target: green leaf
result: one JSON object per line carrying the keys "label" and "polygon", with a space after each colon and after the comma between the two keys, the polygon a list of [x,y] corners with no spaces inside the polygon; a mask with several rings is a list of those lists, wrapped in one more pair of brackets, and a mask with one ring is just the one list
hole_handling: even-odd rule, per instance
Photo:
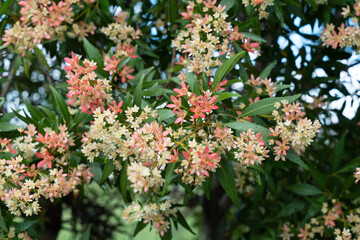
{"label": "green leaf", "polygon": [[140,81],[140,80],[143,76],[147,76],[151,74],[149,73],[154,70],[154,67],[151,67],[144,69],[140,71],[135,75],[134,74],[135,79],[132,81],[136,83]]}
{"label": "green leaf", "polygon": [[95,61],[96,62],[98,67],[96,70],[97,71],[101,74],[104,75],[105,71],[103,70],[104,66],[104,62],[103,57],[99,50],[94,46],[84,37],[83,39],[84,43],[84,48],[86,53],[90,59]]}
{"label": "green leaf", "polygon": [[102,172],[102,176],[100,181],[100,185],[101,185],[105,182],[108,177],[113,171],[115,168],[115,167],[112,160],[111,159],[107,159],[107,161]]}
{"label": "green leaf", "polygon": [[0,121],[1,122],[8,122],[13,118],[16,116],[14,112],[9,112],[2,116],[0,115],[1,116]]}
{"label": "green leaf", "polygon": [[102,170],[100,165],[99,162],[94,162],[90,165],[91,167],[91,171],[94,175],[93,179],[100,185],[100,183],[102,176]]}
{"label": "green leaf", "polygon": [[109,9],[109,5],[110,6],[109,0],[101,0],[100,3],[102,9],[106,11],[110,10]]}
{"label": "green leaf", "polygon": [[5,223],[3,216],[0,215],[0,227],[4,232],[8,232],[9,231]]}
{"label": "green leaf", "polygon": [[169,164],[167,164],[165,172],[165,181],[163,185],[162,193],[162,197],[164,195],[167,187],[170,183],[174,174],[174,169],[176,168],[177,164],[177,162],[173,162]]}
{"label": "green leaf", "polygon": [[22,223],[13,223],[13,226],[14,224],[16,230],[14,231],[17,233],[23,232],[28,229],[32,226],[37,223],[39,223],[39,220],[29,220],[31,221],[26,221]]}
{"label": "green leaf", "polygon": [[2,107],[3,103],[4,105],[5,99],[4,97],[0,97],[0,107]]}
{"label": "green leaf", "polygon": [[44,113],[37,109],[24,99],[24,102],[33,120],[38,123],[45,117]]}
{"label": "green leaf", "polygon": [[281,91],[285,89],[287,89],[291,87],[291,85],[285,84],[274,84],[274,87],[276,87],[275,92],[277,92]]}
{"label": "green leaf", "polygon": [[286,217],[291,215],[295,213],[304,209],[306,205],[305,202],[297,201],[288,204],[282,207],[280,211],[277,215],[276,218]]}
{"label": "green leaf", "polygon": [[242,51],[233,56],[222,64],[217,70],[215,75],[214,80],[211,86],[210,90],[213,92],[215,88],[224,77],[229,73],[245,54],[245,51]]}
{"label": "green leaf", "polygon": [[6,122],[0,122],[0,132],[8,132],[16,130],[20,127],[19,126]]}
{"label": "green leaf", "polygon": [[252,40],[250,41],[257,42],[261,42],[266,43],[267,41],[261,37],[253,33],[247,32],[241,32],[244,37],[246,38],[250,38]]}
{"label": "green leaf", "polygon": [[47,108],[42,106],[38,106],[40,110],[41,109],[51,120],[52,121],[56,118],[56,114],[51,111],[51,110]]}
{"label": "green leaf", "polygon": [[326,188],[326,183],[324,175],[323,176],[322,172],[317,169],[315,164],[310,164],[310,172],[317,185],[318,185],[323,189],[325,190]]}
{"label": "green leaf", "polygon": [[124,161],[122,168],[120,172],[120,186],[119,184],[121,194],[122,194],[124,201],[126,201],[127,197],[127,193],[129,185],[130,185],[129,182],[127,174],[128,161]]}
{"label": "green leaf", "polygon": [[35,49],[35,53],[39,61],[49,70],[50,70],[50,68],[46,59],[41,50],[37,47],[33,48]]}
{"label": "green leaf", "polygon": [[360,157],[357,157],[353,159],[342,168],[338,171],[339,173],[344,172],[352,172],[356,170],[356,168],[360,166]]}
{"label": "green leaf", "polygon": [[30,72],[29,74],[30,68],[30,63],[28,59],[26,58],[22,58],[23,62],[24,72],[26,77],[29,78],[30,78]]}
{"label": "green leaf", "polygon": [[207,199],[210,200],[211,195],[211,191],[213,179],[213,175],[211,172],[210,175],[208,178],[207,177],[203,183],[203,186],[205,193]]}
{"label": "green leaf", "polygon": [[269,65],[260,73],[259,77],[262,79],[264,79],[268,77],[273,67],[275,66],[276,62],[277,61],[274,61]]}
{"label": "green leaf", "polygon": [[221,100],[227,99],[233,97],[241,97],[241,95],[235,93],[227,92],[223,92],[218,95],[217,96],[216,102],[223,101]]}
{"label": "green leaf", "polygon": [[216,173],[216,175],[220,183],[223,188],[235,205],[236,206],[238,206],[239,202],[238,198],[238,194],[236,186],[234,174],[231,166],[228,159],[223,157],[220,163],[221,167],[217,168]]}
{"label": "green leaf", "polygon": [[272,112],[272,111],[276,109],[274,105],[275,103],[280,102],[283,100],[287,100],[290,103],[294,101],[299,98],[302,94],[297,94],[297,95],[286,97],[279,97],[269,98],[263,99],[253,103],[247,107],[245,109],[241,115],[239,116],[241,117],[259,115],[267,114]]}
{"label": "green leaf", "polygon": [[55,105],[59,114],[64,118],[67,124],[71,123],[70,122],[70,114],[66,103],[64,99],[61,95],[54,87],[50,86],[50,88],[52,92],[54,97]]}
{"label": "green leaf", "polygon": [[178,12],[177,4],[175,0],[170,0],[169,3],[169,18],[171,27],[172,29],[173,24],[174,24],[177,17],[177,10]]}
{"label": "green leaf", "polygon": [[0,12],[0,16],[1,16],[8,11],[10,10],[8,9],[10,5],[13,0],[8,0],[6,1],[1,1]]}
{"label": "green leaf", "polygon": [[335,148],[333,158],[333,170],[335,171],[339,168],[343,154],[345,145],[345,141],[346,133],[344,133],[341,137],[338,143]]}
{"label": "green leaf", "polygon": [[[191,92],[195,93],[197,96],[201,94],[201,91],[198,78],[197,78],[195,73],[190,71],[189,72],[189,68],[187,71],[186,78],[186,83],[188,83],[190,87]],[[190,66],[189,60],[188,62],[188,66]]]}
{"label": "green leaf", "polygon": [[91,227],[92,227],[91,223],[90,223],[87,228],[85,232],[82,233],[79,240],[88,240],[90,239]]}
{"label": "green leaf", "polygon": [[276,17],[280,20],[282,27],[284,24],[284,18],[282,9],[279,3],[277,2],[279,1],[274,1],[274,8]]}
{"label": "green leaf", "polygon": [[323,194],[323,193],[321,190],[314,186],[309,184],[303,183],[300,183],[292,185],[288,188],[294,192],[299,195],[306,196],[310,196],[314,195]]}
{"label": "green leaf", "polygon": [[225,11],[227,12],[228,10],[232,8],[237,1],[238,0],[222,0],[220,4],[222,5],[220,6],[226,6],[226,7]]}
{"label": "green leaf", "polygon": [[250,165],[247,167],[252,168],[263,174],[265,174],[265,171],[260,167],[258,163],[254,163],[256,164]]}
{"label": "green leaf", "polygon": [[261,133],[264,137],[268,137],[269,132],[270,133],[269,129],[255,123],[251,122],[244,121],[242,122],[236,122],[224,123],[224,125],[233,129],[239,130],[242,131],[246,131],[251,128],[255,133]]}
{"label": "green leaf", "polygon": [[289,149],[288,153],[287,151],[286,159],[290,160],[291,161],[300,166],[306,170],[309,170],[309,166],[301,159],[293,149]]}
{"label": "green leaf", "polygon": [[138,222],[135,229],[133,236],[134,237],[146,227],[148,223]]}
{"label": "green leaf", "polygon": [[174,92],[172,90],[163,88],[164,87],[154,87],[149,89],[148,89],[144,91],[143,90],[143,95],[146,96],[154,97],[155,96],[161,96],[165,94],[173,94]]}
{"label": "green leaf", "polygon": [[175,116],[175,114],[171,111],[173,110],[167,109],[160,109],[155,112],[157,112],[159,116],[157,117],[161,120],[159,121],[163,121],[170,118]]}
{"label": "green leaf", "polygon": [[177,221],[186,229],[193,234],[196,235],[194,231],[191,228],[184,217],[179,210],[178,212],[177,210],[176,217]]}
{"label": "green leaf", "polygon": [[141,76],[140,80],[135,89],[134,96],[134,104],[138,106],[139,107],[141,107],[141,102],[143,94],[142,87],[145,76],[146,75],[142,75],[142,78]]}

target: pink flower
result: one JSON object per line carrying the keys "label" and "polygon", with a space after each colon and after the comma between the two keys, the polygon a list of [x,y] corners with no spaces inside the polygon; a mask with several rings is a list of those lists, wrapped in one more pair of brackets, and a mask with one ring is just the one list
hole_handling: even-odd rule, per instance
{"label": "pink flower", "polygon": [[223,128],[217,127],[216,126],[216,130],[213,132],[215,133],[214,136],[215,137],[219,138],[221,140],[225,138],[228,134],[227,128],[221,129]]}
{"label": "pink flower", "polygon": [[181,99],[180,97],[176,98],[176,97],[172,95],[171,98],[171,99],[173,103],[174,104],[168,104],[167,107],[170,108],[174,108],[173,113],[176,110],[180,110],[181,104]]}
{"label": "pink flower", "polygon": [[181,84],[182,88],[180,89],[177,88],[173,89],[176,93],[177,93],[179,94],[175,97],[180,97],[186,95],[187,95],[189,86],[186,86],[185,82],[182,81]]}
{"label": "pink flower", "polygon": [[259,43],[251,43],[251,39],[249,38],[245,39],[244,37],[243,39],[243,44],[241,46],[246,50],[249,52],[254,53],[254,49],[259,46]]}
{"label": "pink flower", "polygon": [[132,66],[129,66],[125,65],[119,74],[119,75],[121,78],[121,82],[126,82],[126,79],[129,79],[132,80],[136,78],[132,75],[129,74],[135,71],[135,70],[130,67]]}
{"label": "pink flower", "polygon": [[115,72],[117,71],[117,67],[120,61],[120,60],[117,59],[115,55],[111,58],[113,59],[107,58],[106,57],[105,62],[109,63],[105,66],[104,70],[109,72],[110,76],[111,75]]}
{"label": "pink flower", "polygon": [[35,153],[35,156],[39,158],[44,159],[38,163],[37,166],[39,168],[40,168],[44,165],[47,165],[48,168],[51,168],[52,164],[51,162],[54,158],[54,156],[50,155],[51,154],[47,151],[43,152],[45,153],[38,153],[40,152]]}
{"label": "pink flower", "polygon": [[124,111],[121,108],[123,104],[123,101],[122,101],[117,104],[116,105],[116,101],[114,99],[112,104],[114,105],[108,104],[110,112],[111,111],[116,113],[115,114],[121,113]]}

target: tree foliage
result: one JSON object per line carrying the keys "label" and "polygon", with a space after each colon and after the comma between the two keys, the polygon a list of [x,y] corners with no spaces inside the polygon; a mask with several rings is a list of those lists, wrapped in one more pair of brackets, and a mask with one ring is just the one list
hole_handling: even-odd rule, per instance
{"label": "tree foliage", "polygon": [[[360,222],[358,206],[359,192],[356,182],[360,179],[359,122],[359,83],[355,73],[358,66],[358,1],[350,0],[247,0],[197,1],[75,0],[53,1],[27,0],[21,1],[5,0],[0,5],[1,96],[0,141],[1,206],[0,229],[5,238],[55,239],[67,227],[63,216],[71,216],[70,231],[80,239],[111,239],[123,234],[132,238],[149,226],[163,239],[176,238],[181,227],[200,239],[358,239]],[[135,224],[134,233],[127,230],[128,222]]]}

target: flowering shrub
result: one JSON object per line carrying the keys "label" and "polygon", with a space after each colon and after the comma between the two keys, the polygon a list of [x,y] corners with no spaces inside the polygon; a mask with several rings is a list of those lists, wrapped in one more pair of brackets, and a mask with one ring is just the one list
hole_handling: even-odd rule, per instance
{"label": "flowering shrub", "polygon": [[[78,201],[89,202],[90,190],[96,185],[112,198],[122,203],[121,214],[114,210],[111,214],[136,225],[134,236],[148,225],[163,239],[170,239],[179,225],[194,233],[183,214],[191,204],[189,200],[200,198],[204,208],[205,238],[223,239],[231,235],[252,238],[310,239],[334,236],[338,239],[351,239],[358,236],[356,198],[347,192],[360,178],[359,168],[348,181],[340,174],[353,171],[358,164],[357,159],[340,168],[344,148],[345,134],[341,139],[335,149],[331,172],[325,177],[315,165],[323,158],[308,153],[307,149],[321,149],[319,141],[325,134],[315,112],[323,110],[322,95],[309,104],[303,101],[305,94],[299,94],[277,77],[270,77],[284,62],[262,61],[262,67],[256,65],[268,47],[264,38],[260,37],[265,19],[277,18],[284,26],[285,3],[277,0],[225,1],[218,2],[214,0],[157,3],[138,2],[128,8],[123,3],[119,9],[116,1],[44,1],[26,0],[18,2],[7,0],[4,6],[18,10],[18,19],[7,25],[2,37],[2,51],[12,53],[6,57],[13,61],[8,69],[7,81],[2,89],[8,91],[9,85],[22,71],[30,80],[42,70],[46,79],[49,98],[37,108],[23,99],[26,110],[7,112],[0,121],[0,133],[11,133],[5,137],[0,134],[1,215],[0,228],[5,238],[41,239],[48,209]],[[329,24],[320,38],[326,46],[356,47],[356,28],[348,27],[337,34]],[[246,212],[254,232],[244,223],[235,221],[223,228],[233,232],[212,236],[211,221],[205,215],[219,209],[219,220],[224,221],[226,212],[235,219]],[[83,228],[81,239],[88,239],[92,236],[106,238],[88,221]],[[344,192],[325,183],[326,178],[333,181],[336,176],[345,186]],[[272,229],[263,234],[257,233],[255,219],[262,219],[263,228]],[[305,7],[320,8],[327,2],[312,1]],[[342,198],[354,199],[345,210],[341,210]],[[9,123],[14,116],[22,127]],[[346,17],[351,15],[348,6],[342,14]],[[330,209],[326,203],[329,198],[334,199]],[[246,12],[246,20],[240,13],[240,8]],[[307,202],[311,205],[308,212],[304,213]],[[357,16],[358,7],[356,3],[353,7]],[[35,58],[39,65],[31,63]],[[60,73],[56,80],[55,70]]]}

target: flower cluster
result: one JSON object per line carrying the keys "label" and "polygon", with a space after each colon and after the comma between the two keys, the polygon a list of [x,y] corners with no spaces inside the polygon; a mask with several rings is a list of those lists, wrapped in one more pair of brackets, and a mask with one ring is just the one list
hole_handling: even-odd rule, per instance
{"label": "flower cluster", "polygon": [[[168,104],[167,107],[173,109],[172,111],[177,117],[175,122],[176,124],[180,123],[182,125],[186,117],[190,114],[190,121],[193,122],[200,118],[204,118],[212,112],[212,110],[219,109],[215,104],[217,96],[211,96],[210,90],[205,92],[204,91],[203,95],[196,96],[196,94],[188,91],[189,86],[186,85],[185,82],[181,82],[182,89],[175,88],[174,91],[179,94],[175,96],[171,96],[172,104]],[[185,101],[185,105],[181,102],[183,98]]]}
{"label": "flower cluster", "polygon": [[259,77],[255,78],[253,74],[252,73],[249,80],[245,83],[253,87],[258,95],[260,95],[264,93],[264,92],[268,94],[271,98],[274,95],[277,89],[274,82],[271,81],[271,79],[265,78],[266,79],[262,79]]}
{"label": "flower cluster", "polygon": [[107,66],[103,69],[109,73],[114,76],[114,80],[117,80],[117,76],[120,76],[121,82],[125,82],[127,78],[131,80],[135,77],[129,74],[135,71],[130,66],[125,65],[123,66],[119,63],[127,58],[137,58],[137,55],[134,55],[135,48],[131,45],[133,40],[138,39],[141,34],[141,30],[135,30],[134,28],[127,24],[126,20],[127,16],[127,12],[122,11],[114,18],[116,23],[112,23],[105,27],[100,30],[116,44],[114,54],[110,58],[107,54],[104,59],[104,65]]}
{"label": "flower cluster", "polygon": [[71,85],[68,87],[69,91],[67,96],[70,100],[69,105],[74,105],[80,107],[82,112],[92,113],[95,109],[99,107],[104,106],[105,100],[109,100],[110,96],[107,92],[111,91],[111,85],[109,85],[109,81],[105,79],[98,79],[95,71],[97,68],[96,62],[85,59],[82,67],[79,62],[82,56],[77,56],[72,52],[72,58],[65,58],[65,62],[70,65],[63,68],[68,72],[66,76],[68,85]]}
{"label": "flower cluster", "polygon": [[[18,129],[25,134],[19,137],[14,140],[13,144],[19,150],[19,155],[13,151],[13,156],[0,159],[0,174],[1,178],[0,193],[1,200],[4,201],[10,212],[15,215],[20,215],[22,211],[27,216],[40,213],[41,208],[39,204],[39,198],[44,197],[52,201],[56,198],[62,197],[76,190],[76,186],[91,179],[93,175],[85,165],[69,166],[68,159],[69,147],[74,145],[73,139],[69,134],[65,125],[60,125],[58,133],[50,129],[45,129],[45,134],[38,133],[34,125],[29,125],[25,131]],[[7,145],[13,145],[8,142]]]}
{"label": "flower cluster", "polygon": [[250,5],[251,4],[259,13],[259,19],[267,19],[269,15],[269,12],[266,11],[267,7],[270,6],[274,5],[274,1],[272,0],[242,0],[242,2],[245,6],[246,7]]}
{"label": "flower cluster", "polygon": [[290,148],[290,146],[297,152],[299,153],[305,149],[313,140],[316,134],[319,130],[321,126],[318,120],[316,120],[313,122],[305,117],[305,112],[302,111],[302,107],[300,107],[300,103],[293,103],[291,104],[284,100],[281,103],[279,102],[275,104],[276,110],[273,111],[272,114],[276,122],[276,128],[270,128],[271,133],[268,135],[281,138],[281,141],[271,139],[269,144],[277,144],[274,148],[275,160],[279,160],[280,159],[285,160],[286,153]]}
{"label": "flower cluster", "polygon": [[138,39],[142,32],[138,29],[136,30],[131,26],[126,23],[127,13],[128,12],[122,11],[114,18],[116,23],[112,23],[106,27],[102,28],[101,31],[102,32],[112,40],[112,41],[120,43],[131,43],[132,40]]}
{"label": "flower cluster", "polygon": [[[19,21],[17,21],[9,30],[5,30],[5,34],[3,37],[4,45],[14,44],[17,51],[23,55],[25,55],[27,51],[31,50],[44,39],[53,39],[55,36],[62,40],[64,33],[68,28],[67,24],[72,24],[74,14],[70,6],[73,4],[80,4],[79,0],[52,1],[42,0],[41,1],[35,0],[22,0],[17,3],[22,7],[20,11],[21,16]],[[88,0],[84,2],[90,3],[95,1],[94,0]]]}
{"label": "flower cluster", "polygon": [[82,22],[74,23],[72,25],[72,30],[68,32],[67,33],[68,36],[72,38],[76,38],[77,37],[79,41],[82,41],[83,38],[88,36],[89,34],[94,35],[95,33],[96,27],[93,22],[92,22],[88,24],[86,22],[80,21]]}
{"label": "flower cluster", "polygon": [[171,205],[170,201],[166,201],[161,203],[150,203],[145,205],[141,205],[134,202],[130,205],[126,207],[121,217],[129,222],[132,221],[136,221],[146,223],[151,223],[152,227],[156,229],[156,233],[157,231],[162,237],[169,227],[170,223],[170,217],[175,215],[176,211]]}
{"label": "flower cluster", "polygon": [[356,168],[356,171],[354,173],[354,178],[356,178],[355,183],[357,183],[360,179],[360,168]]}
{"label": "flower cluster", "polygon": [[218,57],[219,56],[232,52],[231,42],[240,39],[243,41],[243,47],[252,52],[259,44],[257,43],[251,44],[249,39],[247,39],[240,34],[237,27],[233,28],[230,22],[226,21],[227,15],[225,11],[225,6],[220,5],[216,6],[216,0],[213,1],[209,0],[207,1],[197,1],[198,5],[190,1],[186,12],[182,12],[181,14],[185,20],[189,22],[186,26],[186,30],[182,30],[172,42],[172,45],[179,51],[186,54],[186,58],[181,58],[179,63],[185,66],[188,58],[190,62],[190,66],[187,66],[189,71],[194,72],[198,74],[202,72],[206,73],[207,77],[213,75],[213,69],[222,64]]}
{"label": "flower cluster", "polygon": [[263,140],[263,136],[259,133],[255,134],[252,130],[253,129],[249,129],[245,132],[240,133],[240,137],[236,137],[235,148],[236,149],[234,153],[235,155],[235,159],[239,161],[243,166],[254,165],[255,163],[259,164],[269,156],[267,155],[269,151],[266,146]]}
{"label": "flower cluster", "polygon": [[10,226],[8,230],[9,230],[5,236],[3,235],[1,236],[5,239],[13,239],[15,238],[25,240],[32,240],[32,238],[28,235],[27,231],[18,233],[16,233],[16,228],[14,226]]}
{"label": "flower cluster", "polygon": [[356,2],[353,6],[353,10],[355,11],[355,15],[351,13],[350,7],[343,8],[342,14],[344,18],[352,17],[351,18],[353,25],[345,26],[344,22],[336,30],[334,24],[331,23],[326,25],[322,34],[321,35],[321,39],[324,46],[331,46],[335,49],[339,47],[343,48],[347,46],[356,48],[358,53],[360,50],[360,37],[359,39],[360,32],[358,24],[359,20],[360,11],[359,4],[360,6],[360,1],[356,0]]}
{"label": "flower cluster", "polygon": [[289,240],[295,237],[302,240],[313,239],[319,239],[325,237],[324,234],[326,232],[331,232],[333,239],[339,240],[343,240],[360,239],[360,209],[351,210],[345,213],[342,210],[341,203],[338,203],[334,200],[333,200],[330,208],[328,203],[324,201],[321,211],[322,215],[312,218],[309,223],[306,223],[304,228],[295,229],[293,225],[284,224],[282,228],[282,233],[280,236],[284,240]]}
{"label": "flower cluster", "polygon": [[233,162],[234,169],[236,178],[235,177],[236,184],[239,194],[251,194],[254,190],[253,184],[256,182],[255,177],[252,171],[239,162]]}
{"label": "flower cluster", "polygon": [[127,160],[130,162],[127,171],[128,178],[134,191],[140,193],[147,192],[150,188],[153,192],[157,192],[164,181],[161,175],[161,171],[163,170],[169,159],[170,153],[169,148],[174,144],[168,136],[171,131],[165,130],[156,122],[146,123],[149,119],[157,116],[156,112],[147,107],[143,111],[139,113],[139,108],[136,106],[125,109],[125,124],[118,120],[121,118],[114,109],[109,109],[102,111],[99,107],[94,113],[95,119],[92,124],[89,132],[84,135],[82,152],[91,161],[102,153],[110,159],[114,161],[114,165],[121,170],[121,162]]}

